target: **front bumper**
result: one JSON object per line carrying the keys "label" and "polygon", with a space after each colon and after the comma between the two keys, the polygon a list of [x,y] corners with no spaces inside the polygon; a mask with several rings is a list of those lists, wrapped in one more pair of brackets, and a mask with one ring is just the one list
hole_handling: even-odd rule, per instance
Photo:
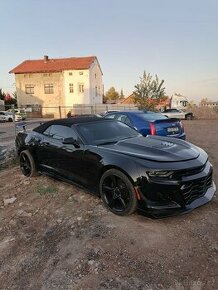
{"label": "front bumper", "polygon": [[212,179],[212,167],[208,161],[204,169],[200,172],[191,176],[186,176],[178,180],[149,180],[142,178],[141,184],[139,188],[141,194],[141,198],[139,201],[139,211],[146,215],[158,218],[170,216],[187,213],[198,207],[199,207],[209,202],[212,198],[216,190],[216,186]]}

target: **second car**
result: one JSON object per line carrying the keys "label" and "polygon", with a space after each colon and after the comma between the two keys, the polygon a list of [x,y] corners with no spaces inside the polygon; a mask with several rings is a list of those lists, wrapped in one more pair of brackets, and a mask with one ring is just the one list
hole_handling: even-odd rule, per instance
{"label": "second car", "polygon": [[124,111],[122,112],[115,112],[107,114],[104,118],[109,119],[114,119],[122,122],[137,130],[139,132],[144,136],[150,135],[154,135],[174,137],[186,140],[186,135],[184,131],[184,127],[182,122],[180,120],[168,118],[159,113],[148,111]]}

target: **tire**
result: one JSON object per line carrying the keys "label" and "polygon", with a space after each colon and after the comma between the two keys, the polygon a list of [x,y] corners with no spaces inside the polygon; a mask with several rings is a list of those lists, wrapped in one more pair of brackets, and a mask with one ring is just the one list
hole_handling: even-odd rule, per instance
{"label": "tire", "polygon": [[137,200],[133,185],[129,178],[125,174],[120,171],[116,169],[110,169],[103,174],[100,180],[99,186],[101,198],[102,198],[103,202],[108,209],[115,214],[123,216],[125,215],[129,215],[136,211],[137,207]]}
{"label": "tire", "polygon": [[13,122],[13,119],[11,118],[8,119],[9,122]]}
{"label": "tire", "polygon": [[36,167],[35,162],[31,154],[28,150],[25,150],[20,153],[20,159],[19,157],[21,172],[22,170],[23,175],[27,177],[31,177],[38,176],[39,174],[36,169]]}

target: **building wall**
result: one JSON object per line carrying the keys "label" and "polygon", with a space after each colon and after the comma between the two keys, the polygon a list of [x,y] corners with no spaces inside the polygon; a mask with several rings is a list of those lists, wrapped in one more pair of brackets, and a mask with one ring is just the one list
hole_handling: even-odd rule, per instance
{"label": "building wall", "polygon": [[218,107],[218,102],[205,102],[200,105],[204,107],[214,108]]}
{"label": "building wall", "polygon": [[[90,73],[88,69],[86,70],[67,70],[63,72],[64,78],[64,84],[65,104],[67,106],[72,106],[75,104],[90,104],[90,86],[89,79]],[[84,85],[84,91],[83,93],[79,91],[79,87],[80,83]],[[73,93],[72,91],[71,93],[69,88],[70,84],[73,84]]]}
{"label": "building wall", "polygon": [[[43,73],[21,74],[16,74],[15,77],[18,105],[19,107],[26,106],[32,106],[51,107],[42,112],[48,114],[58,110],[53,110],[52,107],[67,106],[71,106],[79,104],[91,105],[98,104],[102,104],[103,98],[103,94],[102,73],[98,63],[96,60],[92,65],[90,69],[82,70],[67,70],[62,72],[52,73]],[[53,84],[53,93],[49,94],[45,94],[44,87],[45,84]],[[26,85],[34,85],[34,93],[30,94],[26,94]],[[84,92],[79,91],[79,84],[83,84],[84,88]],[[70,92],[70,84],[73,84],[73,92]]]}
{"label": "building wall", "polygon": [[[17,94],[18,106],[36,105],[40,105],[44,107],[60,106],[64,104],[63,78],[63,74],[59,72],[59,73],[50,73],[42,74],[44,73],[21,74],[16,74],[15,78],[16,82],[16,88]],[[54,92],[51,94],[45,94],[44,89],[44,84],[53,84]],[[26,94],[26,85],[34,85],[34,94]]]}
{"label": "building wall", "polygon": [[188,101],[187,97],[183,96],[181,96],[173,95],[171,99],[171,108],[183,109],[187,108]]}
{"label": "building wall", "polygon": [[92,65],[90,68],[90,103],[93,104],[102,104],[103,102],[103,88],[102,73],[98,63],[97,60],[92,64]]}

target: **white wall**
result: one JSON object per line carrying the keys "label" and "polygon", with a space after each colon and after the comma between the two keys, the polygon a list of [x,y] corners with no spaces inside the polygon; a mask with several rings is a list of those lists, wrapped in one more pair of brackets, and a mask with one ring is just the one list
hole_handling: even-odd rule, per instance
{"label": "white wall", "polygon": [[187,107],[188,101],[187,97],[183,96],[181,96],[173,95],[171,101],[171,108],[185,109]]}
{"label": "white wall", "polygon": [[[71,106],[75,104],[90,104],[90,94],[89,71],[88,69],[86,70],[67,70],[63,72],[64,74],[64,83],[65,101],[65,105],[67,106]],[[84,93],[80,93],[79,90],[79,83],[84,84]],[[72,83],[74,88],[74,92],[70,94],[69,85],[71,83]],[[69,74],[72,73],[72,75]]]}
{"label": "white wall", "polygon": [[[90,68],[90,94],[91,104],[102,104],[103,102],[103,88],[102,77],[102,73],[98,64],[97,60],[95,60],[95,61]],[[97,97],[96,94],[96,86],[97,88]]]}

